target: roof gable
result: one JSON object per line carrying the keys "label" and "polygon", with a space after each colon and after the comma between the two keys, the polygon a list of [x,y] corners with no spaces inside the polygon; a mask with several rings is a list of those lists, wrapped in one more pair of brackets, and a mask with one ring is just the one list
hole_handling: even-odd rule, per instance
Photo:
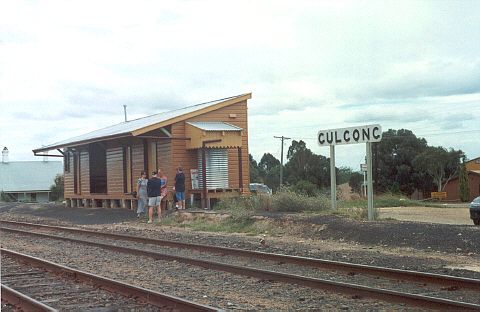
{"label": "roof gable", "polygon": [[480,157],[479,157],[472,159],[466,162],[467,164],[470,163],[479,163],[480,161]]}
{"label": "roof gable", "polygon": [[97,139],[106,139],[130,135],[137,136],[156,129],[206,113],[215,110],[244,101],[251,98],[251,93],[247,93],[240,95],[221,99],[182,108],[166,112],[164,112],[124,122],[94,131],[78,136],[39,148],[33,150],[34,153],[46,151],[82,143]]}

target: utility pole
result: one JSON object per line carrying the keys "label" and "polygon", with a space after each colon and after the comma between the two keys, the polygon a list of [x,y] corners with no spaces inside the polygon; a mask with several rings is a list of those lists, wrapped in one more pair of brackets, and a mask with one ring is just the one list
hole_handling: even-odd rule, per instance
{"label": "utility pole", "polygon": [[127,121],[127,109],[126,111],[127,105],[123,105],[124,109],[124,117],[126,123]]}
{"label": "utility pole", "polygon": [[280,186],[284,185],[283,184],[283,152],[284,140],[289,140],[292,138],[285,137],[282,135],[281,137],[277,136],[274,136],[274,138],[282,139],[281,140],[281,159],[280,176]]}

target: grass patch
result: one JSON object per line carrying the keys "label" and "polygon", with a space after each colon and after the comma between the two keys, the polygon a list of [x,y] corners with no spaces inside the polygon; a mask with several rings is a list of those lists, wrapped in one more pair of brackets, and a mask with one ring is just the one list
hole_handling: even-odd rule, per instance
{"label": "grass patch", "polygon": [[[407,207],[422,206],[435,207],[439,208],[444,207],[442,204],[422,201],[412,200],[401,196],[389,194],[382,194],[384,195],[374,196],[374,206],[379,208],[394,207]],[[353,208],[365,208],[368,206],[368,202],[366,198],[361,198],[361,199],[337,201],[337,206],[342,209]]]}
{"label": "grass patch", "polygon": [[202,215],[198,215],[187,218],[181,215],[173,215],[163,218],[159,224],[162,225],[188,228],[197,231],[215,232],[234,233],[246,233],[250,235],[257,235],[259,234],[276,232],[274,227],[268,221],[258,221],[250,215],[238,212],[228,216],[217,219]]}
{"label": "grass patch", "polygon": [[[354,207],[340,208],[340,206],[335,214],[357,220],[368,220],[368,208],[366,207]],[[379,212],[378,208],[374,207],[374,219],[377,220],[379,219]]]}

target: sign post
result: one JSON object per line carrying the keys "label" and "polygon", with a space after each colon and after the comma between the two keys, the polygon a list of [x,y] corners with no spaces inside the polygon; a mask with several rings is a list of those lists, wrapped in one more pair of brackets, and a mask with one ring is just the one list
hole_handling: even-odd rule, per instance
{"label": "sign post", "polygon": [[328,130],[320,130],[317,135],[319,146],[330,146],[330,164],[331,186],[331,192],[332,210],[336,210],[336,182],[335,159],[335,145],[366,143],[366,152],[367,156],[366,165],[367,176],[368,220],[374,220],[373,191],[373,187],[372,150],[372,142],[381,142],[382,134],[381,126],[377,124],[373,125],[367,125],[363,126]]}
{"label": "sign post", "polygon": [[331,206],[333,211],[336,211],[336,179],[335,158],[335,145],[330,145],[330,166],[331,186]]}
{"label": "sign post", "polygon": [[367,187],[368,209],[368,220],[374,220],[375,218],[374,214],[373,199],[373,181],[372,176],[373,172],[372,167],[372,143],[367,141],[366,145],[367,165]]}

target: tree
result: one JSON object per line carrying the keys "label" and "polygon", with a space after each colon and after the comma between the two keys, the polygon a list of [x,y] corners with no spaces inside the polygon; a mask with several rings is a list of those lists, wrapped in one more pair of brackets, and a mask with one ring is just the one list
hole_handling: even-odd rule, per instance
{"label": "tree", "polygon": [[253,182],[263,182],[263,179],[261,178],[259,168],[257,163],[251,154],[249,154],[249,158],[250,176],[250,181]]}
{"label": "tree", "polygon": [[383,192],[389,191],[394,192],[401,192],[409,195],[413,193],[416,188],[422,188],[421,180],[415,179],[415,169],[412,162],[416,155],[421,154],[427,147],[427,143],[425,139],[416,137],[412,131],[404,129],[396,130],[391,129],[383,133],[382,141],[377,144],[376,158],[373,163],[376,163],[376,186],[378,191]]}
{"label": "tree", "polygon": [[311,150],[307,148],[305,142],[301,140],[299,141],[293,140],[291,145],[289,148],[287,155],[288,162],[285,166],[285,173],[287,184],[294,185],[301,181],[308,181],[314,184],[319,188],[324,187],[328,187],[330,179],[329,178],[330,174],[329,163],[326,157],[314,154]]}
{"label": "tree", "polygon": [[278,189],[280,185],[280,176],[279,178],[280,172],[280,164],[278,164],[278,165],[272,168],[266,174],[264,178],[264,183],[268,186],[274,191],[278,190]]}
{"label": "tree", "polygon": [[272,170],[272,169],[278,165],[280,165],[280,160],[276,159],[272,154],[268,153],[264,153],[258,165],[259,169],[265,173],[267,173]]}
{"label": "tree", "polygon": [[341,184],[348,183],[351,176],[354,173],[352,169],[348,167],[339,167],[337,171],[337,184]]}
{"label": "tree", "polygon": [[278,189],[279,185],[280,161],[273,156],[272,154],[268,153],[264,153],[258,165],[258,170],[261,181],[271,188],[274,191]]}
{"label": "tree", "polygon": [[361,193],[361,186],[363,183],[363,174],[362,174],[358,172],[352,172],[352,173],[349,178],[349,185],[352,189],[353,191],[357,193]]}
{"label": "tree", "polygon": [[466,168],[465,161],[465,157],[462,157],[462,164],[460,165],[459,178],[459,192],[460,200],[463,202],[468,202],[470,199],[470,195],[468,178],[468,174]]}
{"label": "tree", "polygon": [[56,176],[54,180],[54,184],[50,187],[50,192],[51,192],[50,196],[50,200],[55,201],[59,200],[63,200],[64,196],[64,175],[60,174]]}
{"label": "tree", "polygon": [[437,191],[440,192],[444,189],[445,185],[458,173],[459,163],[460,156],[464,153],[461,151],[456,151],[452,149],[448,151],[442,147],[428,147],[425,151],[415,157],[413,162],[417,171],[423,171],[433,179],[433,183],[437,186]]}
{"label": "tree", "polygon": [[318,190],[317,186],[309,181],[304,180],[300,180],[291,188],[297,193],[303,194],[309,196],[313,196],[317,195]]}

